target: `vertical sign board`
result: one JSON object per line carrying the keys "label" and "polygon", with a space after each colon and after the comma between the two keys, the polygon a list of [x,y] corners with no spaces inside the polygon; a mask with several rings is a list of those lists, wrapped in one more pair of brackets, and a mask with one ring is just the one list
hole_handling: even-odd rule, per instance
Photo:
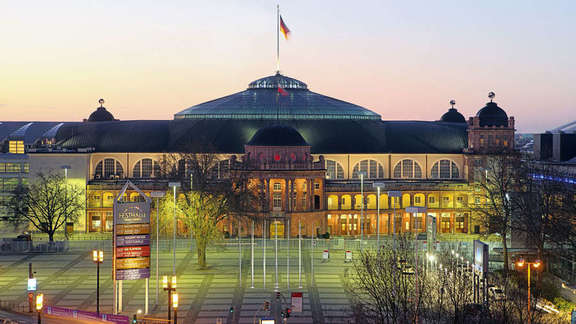
{"label": "vertical sign board", "polygon": [[135,189],[144,197],[145,201],[141,202],[123,202],[116,199],[114,203],[114,258],[115,280],[133,280],[150,278],[150,199],[129,181],[124,187],[119,196],[123,195],[129,185]]}
{"label": "vertical sign board", "polygon": [[488,261],[489,253],[489,249],[488,244],[482,242],[478,240],[473,240],[474,266],[474,270],[480,273],[484,276],[488,272],[489,260]]}
{"label": "vertical sign board", "polygon": [[291,305],[292,311],[296,313],[300,313],[302,312],[303,300],[303,293],[301,292],[293,292],[291,295]]}

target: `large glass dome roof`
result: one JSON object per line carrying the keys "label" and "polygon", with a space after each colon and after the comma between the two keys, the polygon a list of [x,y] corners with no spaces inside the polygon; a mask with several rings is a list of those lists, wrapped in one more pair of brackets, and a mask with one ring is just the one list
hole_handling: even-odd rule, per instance
{"label": "large glass dome roof", "polygon": [[[380,115],[360,106],[310,91],[304,82],[277,73],[277,74],[250,82],[247,90],[224,97],[193,106],[175,114],[174,119],[228,119],[273,120],[328,120],[337,119],[360,120],[381,120]],[[283,89],[283,93],[280,93],[279,88]]]}

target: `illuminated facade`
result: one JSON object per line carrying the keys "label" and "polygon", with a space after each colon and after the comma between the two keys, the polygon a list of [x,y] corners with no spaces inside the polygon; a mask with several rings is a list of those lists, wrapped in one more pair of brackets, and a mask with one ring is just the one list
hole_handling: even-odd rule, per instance
{"label": "illuminated facade", "polygon": [[[168,189],[168,179],[161,171],[161,166],[168,156],[182,151],[216,154],[220,162],[214,166],[214,181],[228,179],[234,171],[243,172],[252,182],[262,198],[260,213],[269,220],[269,230],[297,235],[299,222],[305,235],[329,234],[339,236],[374,235],[379,227],[381,234],[390,234],[395,222],[397,232],[425,231],[424,213],[416,219],[404,209],[413,206],[427,207],[427,214],[436,216],[439,233],[474,233],[483,230],[472,222],[470,206],[474,201],[472,185],[477,173],[479,157],[493,150],[513,149],[514,120],[494,103],[490,102],[468,121],[453,107],[437,121],[385,121],[377,114],[362,107],[313,92],[301,81],[278,74],[251,82],[247,90],[185,109],[174,116],[174,120],[150,121],[118,121],[102,105],[84,122],[58,124],[40,135],[27,148],[32,173],[40,170],[59,169],[61,165],[70,165],[71,178],[86,186],[86,214],[75,228],[79,231],[95,232],[112,231],[112,202],[127,178],[146,192]],[[388,191],[400,191],[400,198],[388,197]],[[279,95],[278,87],[283,88],[288,95]],[[382,188],[379,200],[375,184]]]}

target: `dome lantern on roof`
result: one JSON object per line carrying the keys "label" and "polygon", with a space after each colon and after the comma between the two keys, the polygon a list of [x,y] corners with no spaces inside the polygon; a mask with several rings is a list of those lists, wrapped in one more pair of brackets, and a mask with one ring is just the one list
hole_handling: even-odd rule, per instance
{"label": "dome lantern on roof", "polygon": [[479,119],[479,126],[487,126],[508,127],[508,117],[505,111],[497,105],[498,104],[492,101],[495,96],[494,92],[490,92],[488,96],[490,98],[490,102],[487,103],[486,106],[479,110],[476,115]]}
{"label": "dome lantern on roof", "polygon": [[261,128],[256,133],[247,144],[251,146],[310,146],[297,130],[290,126],[278,125],[274,125]]}
{"label": "dome lantern on roof", "polygon": [[95,110],[97,111],[92,112],[87,120],[89,122],[114,121],[116,120],[112,114],[108,111],[106,109],[103,105],[105,103],[104,99],[99,99],[98,103],[101,105]]}
{"label": "dome lantern on roof", "polygon": [[440,121],[444,122],[457,123],[466,123],[466,121],[463,115],[456,110],[458,109],[454,108],[454,107],[456,103],[453,99],[450,102],[451,108],[446,113],[442,115]]}

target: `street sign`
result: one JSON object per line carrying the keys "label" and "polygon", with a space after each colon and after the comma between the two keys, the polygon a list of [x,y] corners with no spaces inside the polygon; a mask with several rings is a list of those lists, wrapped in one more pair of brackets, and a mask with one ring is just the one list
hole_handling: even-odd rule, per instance
{"label": "street sign", "polygon": [[37,287],[37,279],[35,278],[29,278],[28,281],[27,286],[27,290],[30,291],[36,291]]}
{"label": "street sign", "polygon": [[352,252],[350,250],[346,250],[348,251],[345,251],[345,261],[346,263],[351,262],[352,262]]}
{"label": "street sign", "polygon": [[427,209],[426,207],[422,207],[410,206],[412,207],[407,207],[406,210],[407,213],[426,213]]}
{"label": "street sign", "polygon": [[485,274],[488,272],[489,262],[489,245],[478,240],[473,240],[474,262],[474,270],[483,274]]}
{"label": "street sign", "polygon": [[328,260],[329,258],[329,250],[324,250],[322,256],[322,257],[324,260]]}
{"label": "street sign", "polygon": [[398,198],[402,196],[402,192],[400,191],[388,191],[388,196],[390,197],[394,197]]}
{"label": "street sign", "polygon": [[[129,180],[124,186],[114,201],[113,209],[114,213],[114,262],[115,276],[116,280],[132,280],[150,278],[150,209],[151,199],[132,183]],[[129,186],[143,197],[145,201],[141,202],[130,202],[120,201],[124,195]]]}
{"label": "street sign", "polygon": [[293,292],[291,295],[291,307],[293,312],[298,312],[298,313],[302,312],[303,306],[303,293],[301,292]]}
{"label": "street sign", "polygon": [[571,313],[571,324],[576,324],[576,310],[573,310]]}

